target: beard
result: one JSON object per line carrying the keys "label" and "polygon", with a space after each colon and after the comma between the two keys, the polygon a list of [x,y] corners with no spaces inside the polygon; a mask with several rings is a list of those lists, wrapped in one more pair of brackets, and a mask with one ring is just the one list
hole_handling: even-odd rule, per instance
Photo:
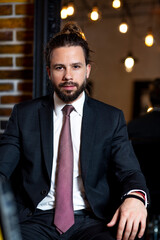
{"label": "beard", "polygon": [[[69,81],[71,82],[65,82],[58,85],[58,87],[53,83],[52,82],[54,90],[58,96],[64,103],[68,103],[72,102],[78,98],[81,93],[85,90],[86,86],[86,80],[84,80],[84,82],[80,85],[76,83]],[[68,90],[64,91],[60,90],[62,89],[60,88],[66,86],[73,86],[77,87],[77,90],[73,92],[72,90]]]}

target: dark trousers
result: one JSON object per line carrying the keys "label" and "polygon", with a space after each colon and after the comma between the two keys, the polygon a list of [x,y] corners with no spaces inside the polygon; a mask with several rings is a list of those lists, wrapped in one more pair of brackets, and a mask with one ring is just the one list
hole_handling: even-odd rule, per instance
{"label": "dark trousers", "polygon": [[75,224],[65,233],[60,235],[58,231],[56,229],[53,223],[54,219],[54,210],[49,210],[45,211],[39,210],[37,209],[33,216],[24,222],[23,221],[20,225],[22,237],[23,240],[78,240],[115,240],[116,238],[116,233],[115,229],[111,228],[111,229],[106,227],[106,222],[97,218],[91,213],[90,213],[83,211],[77,211],[75,215]]}

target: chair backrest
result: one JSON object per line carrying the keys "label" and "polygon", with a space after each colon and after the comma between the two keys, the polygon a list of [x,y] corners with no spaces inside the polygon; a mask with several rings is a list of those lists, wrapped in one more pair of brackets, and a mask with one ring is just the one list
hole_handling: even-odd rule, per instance
{"label": "chair backrest", "polygon": [[160,214],[160,169],[159,165],[160,159],[160,140],[150,139],[135,139],[131,141],[136,155],[139,161],[141,168],[142,171],[146,179],[147,185],[149,189],[150,193],[151,200],[150,213],[153,214]]}
{"label": "chair backrest", "polygon": [[10,187],[9,183],[5,182],[0,182],[0,239],[7,240],[22,240],[20,232],[20,229],[18,224],[18,220],[16,208],[13,195]]}

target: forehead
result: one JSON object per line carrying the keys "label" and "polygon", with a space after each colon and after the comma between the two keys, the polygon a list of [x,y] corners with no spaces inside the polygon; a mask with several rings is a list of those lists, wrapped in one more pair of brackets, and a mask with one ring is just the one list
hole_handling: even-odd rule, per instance
{"label": "forehead", "polygon": [[85,57],[83,49],[81,46],[66,46],[64,47],[60,47],[53,49],[51,56],[51,61],[57,62],[58,61],[63,62],[67,61],[67,62],[71,60],[73,61],[80,62],[85,62]]}

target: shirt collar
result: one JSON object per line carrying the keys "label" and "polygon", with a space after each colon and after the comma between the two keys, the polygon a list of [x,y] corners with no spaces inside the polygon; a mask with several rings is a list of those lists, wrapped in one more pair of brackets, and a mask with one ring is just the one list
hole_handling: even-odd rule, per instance
{"label": "shirt collar", "polygon": [[[72,105],[77,113],[81,116],[83,115],[83,107],[85,99],[85,94],[83,91],[82,96],[72,103]],[[57,114],[61,113],[62,108],[67,104],[65,103],[59,98],[55,92],[54,93],[53,97],[54,99],[54,110],[56,115],[59,115]]]}

